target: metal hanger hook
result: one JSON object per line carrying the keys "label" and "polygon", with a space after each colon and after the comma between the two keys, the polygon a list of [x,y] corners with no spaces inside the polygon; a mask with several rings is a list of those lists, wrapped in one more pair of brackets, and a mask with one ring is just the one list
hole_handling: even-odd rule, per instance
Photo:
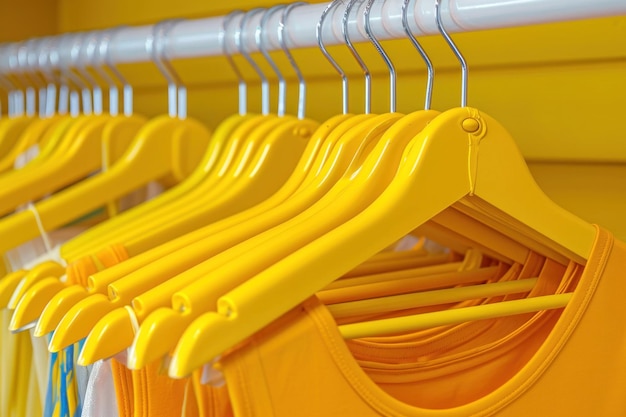
{"label": "metal hanger hook", "polygon": [[410,29],[408,22],[408,13],[409,5],[411,0],[404,0],[402,7],[402,22],[403,28],[409,39],[421,56],[427,67],[427,81],[425,99],[424,109],[428,111],[431,107],[432,95],[434,80],[434,68],[429,57]]}
{"label": "metal hanger hook", "polygon": [[98,36],[97,32],[88,32],[82,35],[78,53],[78,64],[76,67],[82,76],[92,87],[93,109],[94,114],[98,115],[102,114],[103,108],[103,96],[102,89],[95,78],[90,74],[87,68],[91,67],[93,68],[98,66],[95,60],[95,48]]}
{"label": "metal hanger hook", "polygon": [[261,80],[262,102],[262,114],[265,115],[269,113],[269,83],[267,78],[257,64],[251,57],[247,51],[244,42],[242,42],[242,38],[249,19],[260,12],[264,12],[264,8],[256,8],[244,13],[244,14],[240,22],[239,30],[235,33],[235,42],[239,51],[259,76]]}
{"label": "metal hanger hook", "polygon": [[371,29],[370,15],[372,6],[373,6],[375,0],[368,0],[364,12],[365,30],[368,37],[374,45],[388,67],[390,80],[390,112],[396,112],[396,85],[397,73],[393,64],[390,58],[374,35]]}
{"label": "metal hanger hook", "polygon": [[435,10],[437,26],[440,32],[459,61],[461,65],[462,75],[461,98],[461,107],[467,107],[468,83],[468,68],[465,60],[462,54],[445,29],[443,25],[441,14],[441,7],[440,0],[435,0]]}
{"label": "metal hanger hook", "polygon": [[298,118],[304,120],[306,108],[306,84],[303,76],[287,46],[285,38],[285,32],[287,28],[287,23],[289,15],[293,9],[299,6],[308,4],[304,2],[298,2],[290,4],[284,9],[279,22],[278,39],[282,49],[288,59],[298,78],[299,82],[298,105]]}
{"label": "metal hanger hook", "polygon": [[48,37],[41,40],[37,59],[37,66],[43,77],[47,85],[46,92],[46,102],[45,106],[46,110],[46,115],[50,116],[57,111],[57,79],[56,75],[52,70],[50,57],[51,49],[50,47],[51,41]]}
{"label": "metal hanger hook", "polygon": [[30,76],[33,72],[29,64],[28,58],[29,50],[29,44],[26,42],[20,42],[16,45],[17,55],[17,59],[20,77],[24,84],[25,90],[25,114],[30,117],[33,117],[37,112],[37,106],[36,91],[42,86],[35,77]]}
{"label": "metal hanger hook", "polygon": [[166,57],[165,50],[165,39],[167,34],[177,22],[179,22],[183,19],[171,19],[159,22],[153,26],[152,36],[148,37],[146,41],[146,48],[150,54],[153,61],[168,83],[168,113],[171,117],[186,118],[187,108],[187,92],[186,87],[182,82]]}
{"label": "metal hanger hook", "polygon": [[[92,114],[93,110],[93,96],[92,94],[94,90],[93,80],[89,80],[89,76],[85,77],[84,69],[81,60],[81,51],[83,44],[84,46],[85,33],[67,34],[65,39],[69,39],[70,45],[70,62],[66,69],[67,70],[66,75],[80,88],[82,96],[83,114]],[[73,67],[81,74],[82,78],[75,74],[72,70]]]}
{"label": "metal hanger hook", "polygon": [[19,65],[18,52],[15,45],[8,45],[9,67],[11,72],[18,81],[17,83],[6,76],[4,84],[8,87],[9,93],[9,110],[11,110],[11,103],[13,104],[12,109],[13,111],[9,113],[13,116],[22,116],[25,111],[25,98],[23,88],[24,88]]}
{"label": "metal hanger hook", "polygon": [[41,53],[43,43],[43,39],[33,39],[26,42],[27,52],[27,63],[34,80],[37,79],[36,85],[38,86],[38,113],[41,118],[46,117],[51,113],[47,106],[48,102],[47,96],[48,94],[48,81],[46,77],[42,75],[39,65],[39,57]]}
{"label": "metal hanger hook", "polygon": [[107,86],[109,94],[109,115],[116,116],[118,115],[118,88],[115,82],[103,68],[104,62],[100,53],[100,48],[106,33],[106,31],[101,31],[97,32],[94,32],[89,38],[86,48],[85,55],[89,57],[88,59],[89,65],[105,82]]}
{"label": "metal hanger hook", "polygon": [[342,20],[342,34],[346,45],[357,62],[363,71],[365,84],[365,106],[364,113],[368,115],[371,111],[371,74],[364,61],[352,43],[349,36],[348,23],[349,17],[352,9],[358,0],[350,0],[345,9]]}
{"label": "metal hanger hook", "polygon": [[[131,85],[115,66],[111,57],[111,51],[110,46],[111,40],[126,26],[118,26],[104,31],[100,39],[99,48],[99,54],[107,68],[122,85],[123,97],[123,112],[125,116],[130,116],[133,112],[133,90]],[[117,107],[118,99],[117,86],[115,89],[111,88],[109,92],[110,96],[110,103],[115,103],[115,107]]]}
{"label": "metal hanger hook", "polygon": [[228,29],[229,25],[235,17],[245,14],[240,10],[235,10],[223,18],[223,27],[219,35],[219,39],[223,54],[227,59],[237,78],[238,82],[238,90],[239,98],[238,103],[239,107],[238,111],[240,116],[247,114],[247,84],[241,73],[241,72],[235,63],[227,46],[226,38],[228,34]]}
{"label": "metal hanger hook", "polygon": [[348,80],[345,72],[332,57],[328,52],[323,42],[323,33],[322,35],[323,24],[329,12],[335,7],[343,3],[342,0],[334,0],[330,3],[329,3],[322,13],[316,27],[316,39],[320,50],[333,67],[341,77],[342,81],[342,114],[348,114]]}
{"label": "metal hanger hook", "polygon": [[285,79],[280,71],[280,70],[268,52],[266,46],[267,22],[275,12],[286,8],[286,5],[276,5],[266,10],[263,15],[255,31],[255,42],[259,50],[267,61],[277,76],[278,80],[278,107],[277,112],[278,116],[284,116],[286,104],[286,84]]}

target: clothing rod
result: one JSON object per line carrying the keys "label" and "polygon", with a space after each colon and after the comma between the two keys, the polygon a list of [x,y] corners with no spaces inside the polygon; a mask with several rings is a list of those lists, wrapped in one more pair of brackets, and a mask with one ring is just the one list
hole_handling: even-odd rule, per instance
{"label": "clothing rod", "polygon": [[[449,32],[462,32],[621,15],[626,15],[626,0],[504,0],[496,2],[492,0],[442,0],[442,17],[444,25]],[[208,18],[177,21],[168,32],[164,44],[165,56],[170,59],[223,55],[220,40],[224,16]],[[17,59],[18,51],[25,48],[25,42],[0,45],[0,73],[28,72],[37,69],[37,63],[50,61],[36,58],[46,55],[41,50],[52,50],[56,52],[48,68],[71,67],[77,65],[79,38],[70,34],[42,38],[49,46],[29,49],[33,59]],[[154,25],[121,28],[111,33],[110,56],[113,63],[147,62],[151,60],[147,44],[152,37]],[[292,48],[317,47],[316,28],[321,13],[329,3],[296,6],[290,14],[287,23],[286,37],[288,46]],[[371,25],[373,32],[380,40],[406,38],[401,21],[402,0],[376,1],[371,13]],[[413,0],[408,14],[410,25],[416,36],[435,35],[439,33],[436,26],[434,0]],[[339,10],[329,14],[324,24],[323,38],[326,45],[342,44],[341,24],[343,9],[340,4]],[[265,42],[268,50],[279,49],[278,29],[281,12],[277,12],[269,19],[266,28]],[[367,42],[362,20],[363,4],[358,14],[353,11],[348,23],[352,42]],[[259,51],[254,42],[254,32],[260,21],[262,13],[256,13],[243,31],[242,42],[249,52]],[[232,18],[229,32],[225,38],[230,51],[236,51],[234,41],[241,17]]]}

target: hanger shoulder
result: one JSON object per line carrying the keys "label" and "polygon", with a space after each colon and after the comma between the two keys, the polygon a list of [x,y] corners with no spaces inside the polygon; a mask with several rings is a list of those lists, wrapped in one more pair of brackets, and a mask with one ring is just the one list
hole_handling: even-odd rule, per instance
{"label": "hanger shoulder", "polygon": [[468,109],[465,124],[477,130],[468,135],[471,141],[470,158],[474,165],[470,167],[474,182],[471,193],[498,210],[537,240],[562,253],[579,263],[584,264],[589,256],[597,233],[595,227],[560,207],[555,203],[538,187],[513,139],[503,126],[490,116],[473,109]]}

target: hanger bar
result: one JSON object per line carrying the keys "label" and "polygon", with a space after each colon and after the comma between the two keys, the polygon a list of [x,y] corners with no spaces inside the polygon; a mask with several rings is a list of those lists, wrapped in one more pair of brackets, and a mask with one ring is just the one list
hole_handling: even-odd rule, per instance
{"label": "hanger bar", "polygon": [[427,313],[416,315],[391,318],[343,325],[338,328],[344,339],[351,339],[367,337],[380,336],[417,331],[435,327],[456,324],[472,321],[489,319],[561,308],[565,307],[572,297],[573,293],[541,296],[509,301]]}
{"label": "hanger bar", "polygon": [[[453,2],[444,2],[442,12],[443,23],[449,32],[464,32],[565,21],[622,15],[626,15],[626,0],[525,0],[494,2],[490,0],[457,0]],[[164,55],[171,59],[221,55],[223,50],[220,41],[224,16],[181,21],[171,29],[164,46]],[[112,64],[150,61],[150,54],[146,47],[146,41],[152,37],[153,25],[122,28],[115,33],[110,42],[110,55]],[[327,3],[302,6],[293,10],[286,24],[290,29],[286,42],[290,49],[317,46],[316,35],[316,25]],[[402,0],[387,0],[371,10],[371,27],[373,35],[381,40],[406,38],[402,23]],[[437,35],[434,1],[417,1],[408,14],[408,21],[416,36]],[[332,13],[328,18],[323,34],[325,45],[338,45],[344,42],[341,35],[342,13]],[[278,50],[281,46],[278,35],[281,14],[275,14],[267,22],[267,51]],[[16,68],[10,64],[10,50],[13,44],[7,43],[0,46],[0,72],[5,73],[34,70],[32,68]],[[362,13],[354,13],[349,22],[352,42],[367,42],[368,38],[362,27]],[[59,60],[51,66],[71,65],[71,45],[55,44],[62,35],[44,39],[53,41],[53,48],[58,50]],[[244,42],[249,52],[258,52],[258,47],[254,41],[254,30],[248,30]],[[249,19],[250,28],[255,28],[261,18],[260,14]],[[230,49],[234,51],[234,36],[229,36]]]}
{"label": "hanger bar", "polygon": [[420,292],[366,299],[328,305],[327,307],[336,319],[348,318],[353,316],[365,314],[379,314],[391,311],[398,311],[421,307],[433,306],[476,299],[482,299],[529,292],[533,289],[539,278],[528,278],[512,281],[491,283],[469,286],[465,286]]}

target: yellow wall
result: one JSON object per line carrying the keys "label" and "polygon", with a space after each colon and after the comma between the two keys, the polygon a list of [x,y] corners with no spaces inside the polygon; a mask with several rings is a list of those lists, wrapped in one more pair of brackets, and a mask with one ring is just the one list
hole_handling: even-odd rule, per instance
{"label": "yellow wall", "polygon": [[[555,201],[589,221],[602,224],[626,239],[626,155],[626,131],[621,125],[626,113],[626,17],[609,18],[453,35],[470,65],[469,104],[485,111],[500,120],[513,134],[539,183]],[[56,24],[60,32],[94,29],[124,24],[146,24],[173,17],[195,18],[224,14],[235,8],[245,9],[279,3],[267,0],[241,0],[234,2],[212,2],[204,0],[139,0],[130,2],[119,0],[58,0],[56,19],[50,9],[52,2],[30,0],[27,4],[45,3],[47,8],[34,13],[44,24],[14,28],[19,37],[27,37],[24,31],[53,30]],[[216,57],[175,62],[175,66],[189,88],[189,114],[213,126],[236,110],[236,82],[224,58]],[[302,66],[309,85],[308,116],[320,120],[340,111],[340,81],[318,50],[294,50],[295,58]],[[398,111],[405,112],[421,108],[424,90],[424,68],[407,40],[384,43],[399,71]],[[458,64],[440,37],[422,39],[437,68],[433,108],[441,110],[458,105],[460,80]],[[152,64],[126,65],[120,68],[135,87],[136,111],[151,116],[166,111],[165,83]],[[374,73],[374,112],[387,111],[387,81],[384,64],[369,45],[359,45]],[[351,74],[351,111],[360,112],[363,94],[358,69],[343,47],[332,47],[330,52],[339,57]],[[252,112],[260,109],[257,81],[250,71],[245,71],[252,88],[250,101]],[[291,82],[289,109],[295,110],[295,86]],[[286,73],[290,74],[281,53],[274,53]]]}
{"label": "yellow wall", "polygon": [[60,9],[57,0],[28,0],[12,1],[4,0],[0,2],[0,42],[13,41],[18,41],[31,37],[48,35],[56,33],[58,21],[57,13]]}

